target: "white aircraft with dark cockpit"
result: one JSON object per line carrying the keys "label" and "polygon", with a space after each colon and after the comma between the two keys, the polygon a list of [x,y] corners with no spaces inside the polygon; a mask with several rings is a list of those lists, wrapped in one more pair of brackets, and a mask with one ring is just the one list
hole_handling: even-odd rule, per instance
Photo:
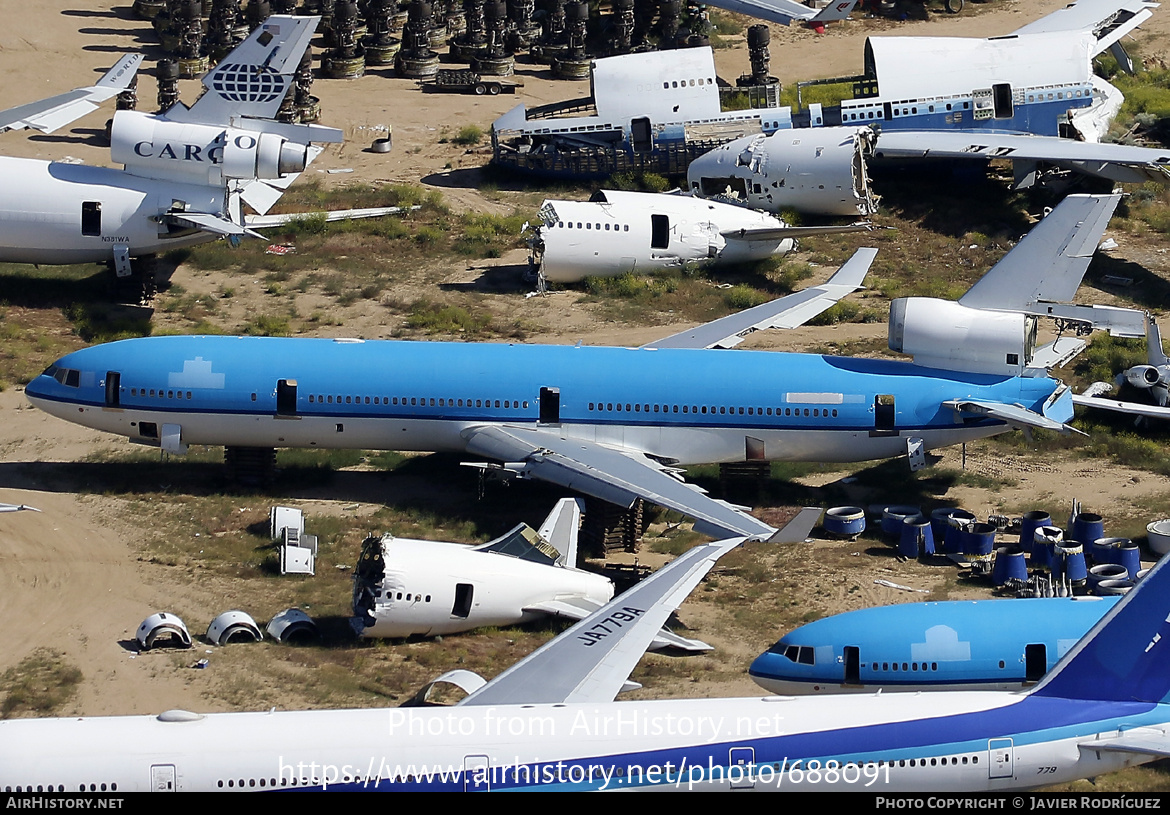
{"label": "white aircraft with dark cockpit", "polygon": [[532,249],[532,266],[540,282],[576,282],[588,277],[607,277],[630,273],[644,273],[697,266],[713,266],[752,262],[794,251],[799,237],[868,229],[871,225],[794,227],[773,216],[739,206],[694,198],[688,195],[601,190],[588,201],[545,200],[540,210],[541,224],[529,242]]}
{"label": "white aircraft with dark cockpit", "polygon": [[1034,426],[1065,432],[1073,413],[1071,391],[1047,372],[1085,346],[1071,337],[1037,348],[1035,329],[1039,315],[1124,331],[1129,311],[1065,304],[1075,293],[1119,196],[1072,196],[1063,202],[956,303],[927,298],[904,298],[893,303],[889,345],[915,362],[759,351],[724,351],[758,328],[799,326],[859,286],[877,250],[862,249],[825,283],[640,348],[250,337],[154,336],[95,346],[64,356],[25,387],[32,404],[64,419],[179,453],[190,444],[226,445],[229,455],[245,455],[248,448],[299,447],[448,451],[501,463],[476,464],[501,476],[545,480],[627,508],[639,498],[687,514],[702,532],[769,537],[776,531],[741,508],[716,500],[681,481],[679,468],[690,464],[773,460],[858,461],[909,455],[913,467],[925,466],[925,450]]}
{"label": "white aircraft with dark cockpit", "polygon": [[[131,259],[225,237],[258,236],[244,212],[245,203],[263,217],[321,149],[315,142],[342,142],[342,131],[317,125],[282,123],[273,118],[292,84],[293,75],[320,18],[272,16],[204,77],[205,92],[190,108],[180,103],[160,115],[126,110],[115,112],[111,132],[111,157],[122,169],[0,156],[0,172],[6,181],[0,191],[0,261],[39,264],[110,262],[119,278],[132,275]],[[0,130],[29,127],[49,133],[82,116],[129,84],[142,57],[130,56],[123,59],[94,86],[0,113]],[[382,214],[383,209],[327,214],[331,219]],[[299,216],[271,214],[258,222],[269,227]]]}
{"label": "white aircraft with dark cockpit", "polygon": [[1094,777],[1170,755],[1170,564],[1161,562],[1088,633],[1041,682],[1024,693],[987,691],[833,696],[614,701],[619,692],[636,686],[627,679],[660,627],[720,557],[742,543],[735,539],[695,547],[488,682],[464,669],[440,677],[471,691],[454,706],[211,714],[172,710],[156,716],[0,720],[0,785],[6,792],[273,791],[293,789],[359,791],[850,790],[870,792],[1006,792]]}

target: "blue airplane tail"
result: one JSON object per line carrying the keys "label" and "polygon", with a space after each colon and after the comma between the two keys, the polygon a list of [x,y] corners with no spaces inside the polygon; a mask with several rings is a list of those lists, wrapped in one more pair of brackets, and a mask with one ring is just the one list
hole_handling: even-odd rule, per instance
{"label": "blue airplane tail", "polygon": [[1164,557],[1142,580],[1073,647],[1046,678],[1032,691],[1032,695],[1059,698],[1125,702],[1170,703],[1170,570]]}

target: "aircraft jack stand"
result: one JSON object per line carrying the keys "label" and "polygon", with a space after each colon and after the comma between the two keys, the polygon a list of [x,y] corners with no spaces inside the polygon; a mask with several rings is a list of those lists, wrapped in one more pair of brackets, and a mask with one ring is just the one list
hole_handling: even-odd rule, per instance
{"label": "aircraft jack stand", "polygon": [[584,519],[579,538],[581,551],[592,557],[604,557],[609,550],[621,550],[632,553],[637,552],[646,526],[647,516],[644,510],[644,501],[638,498],[630,509],[596,498],[586,497]]}

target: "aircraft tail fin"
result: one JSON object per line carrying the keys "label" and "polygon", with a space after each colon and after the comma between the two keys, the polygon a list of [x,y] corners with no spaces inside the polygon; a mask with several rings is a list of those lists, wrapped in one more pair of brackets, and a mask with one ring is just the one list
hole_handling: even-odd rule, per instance
{"label": "aircraft tail fin", "polygon": [[188,111],[168,112],[168,118],[184,121],[217,124],[233,124],[237,117],[273,119],[292,85],[293,76],[316,29],[319,17],[272,15],[202,79],[206,91]]}
{"label": "aircraft tail fin", "polygon": [[1120,199],[1120,195],[1072,195],[1067,197],[1029,232],[1019,243],[961,297],[958,302],[965,307],[1030,312],[1040,303],[1061,303],[1071,301],[1082,280],[1103,233]]}
{"label": "aircraft tail fin", "polygon": [[1125,702],[1170,703],[1170,558],[1164,558],[1076,644],[1033,691],[1032,695],[1071,699]]}
{"label": "aircraft tail fin", "polygon": [[556,548],[560,555],[557,559],[557,565],[573,568],[577,565],[577,555],[578,537],[582,511],[580,503],[574,498],[564,498],[558,502],[537,531],[542,538]]}
{"label": "aircraft tail fin", "polygon": [[1166,356],[1159,328],[1153,316],[1147,313],[1145,317],[1146,321],[1146,334],[1148,363],[1153,366],[1163,366],[1170,365],[1170,359]]}

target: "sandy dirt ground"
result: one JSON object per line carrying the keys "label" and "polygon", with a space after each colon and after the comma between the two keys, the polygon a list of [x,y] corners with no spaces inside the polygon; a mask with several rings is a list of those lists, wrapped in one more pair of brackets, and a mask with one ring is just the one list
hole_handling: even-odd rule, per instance
{"label": "sandy dirt ground", "polygon": [[[43,511],[0,515],[0,672],[22,660],[39,645],[52,645],[83,670],[86,679],[69,712],[92,714],[150,713],[173,707],[215,711],[229,707],[168,662],[135,655],[130,641],[138,623],[154,611],[180,607],[208,608],[206,620],[188,620],[197,635],[215,611],[203,586],[182,580],[139,556],[148,531],[120,499],[48,486],[43,477],[52,467],[67,468],[97,451],[121,448],[125,443],[53,419],[31,408],[18,388],[0,391],[0,502],[31,504]],[[550,82],[545,69],[519,66],[527,85],[520,96],[478,97],[421,94],[413,82],[393,78],[382,68],[354,82],[318,81],[314,87],[324,106],[323,123],[345,128],[347,144],[330,148],[309,171],[327,182],[423,181],[439,187],[455,209],[508,208],[486,200],[475,189],[476,173],[458,171],[482,165],[487,156],[438,144],[440,132],[475,123],[484,127],[520,100],[535,105],[587,93],[586,84]],[[5,1],[0,37],[0,108],[21,104],[87,84],[127,49],[143,49],[151,61],[161,54],[148,24],[133,19],[123,3],[46,0],[30,3]],[[863,37],[875,32],[984,36],[1005,33],[1064,4],[1063,0],[1002,0],[960,16],[933,15],[929,23],[851,22],[820,36],[801,29],[773,29],[773,71],[785,81],[860,72]],[[981,515],[1008,506],[1018,511],[1031,500],[1066,504],[1078,495],[1095,506],[1135,513],[1168,490],[1164,479],[1149,474],[1100,467],[1086,460],[1055,461],[973,452],[968,465],[985,473],[1008,472],[1020,482],[1010,493],[960,486],[947,496]],[[108,107],[49,137],[18,132],[0,135],[0,153],[17,156],[108,163],[108,152],[95,137],[109,113]],[[540,340],[636,343],[664,335],[664,327],[601,325],[568,309],[569,298],[522,301],[515,294],[517,311],[529,311],[557,329]],[[850,326],[800,331],[773,344],[787,347],[884,333],[884,326]],[[925,597],[867,586],[862,593],[840,595],[833,610]],[[720,75],[733,78],[749,68],[743,46],[716,52]],[[733,644],[717,657],[743,663],[779,634],[771,630],[755,634],[756,648]],[[754,686],[746,677],[729,687],[692,684],[681,690],[698,695],[752,694]],[[1168,42],[1170,12],[1157,12],[1146,36],[1156,49]],[[391,125],[395,149],[388,156],[362,151]],[[930,589],[939,581],[930,572],[901,572],[894,580]],[[141,109],[153,109],[154,82],[145,74],[140,83]],[[684,610],[684,616],[702,636],[703,609]],[[892,578],[888,559],[874,560],[873,577]],[[189,272],[180,269],[174,278],[197,291]],[[360,333],[380,335],[373,314]],[[183,83],[183,99],[196,96],[195,82]],[[352,505],[354,496],[337,495],[335,505]],[[450,279],[465,279],[468,269],[456,269]],[[857,501],[880,500],[858,490]],[[809,482],[839,480],[840,472]],[[958,451],[948,451],[946,461],[957,463]]]}

